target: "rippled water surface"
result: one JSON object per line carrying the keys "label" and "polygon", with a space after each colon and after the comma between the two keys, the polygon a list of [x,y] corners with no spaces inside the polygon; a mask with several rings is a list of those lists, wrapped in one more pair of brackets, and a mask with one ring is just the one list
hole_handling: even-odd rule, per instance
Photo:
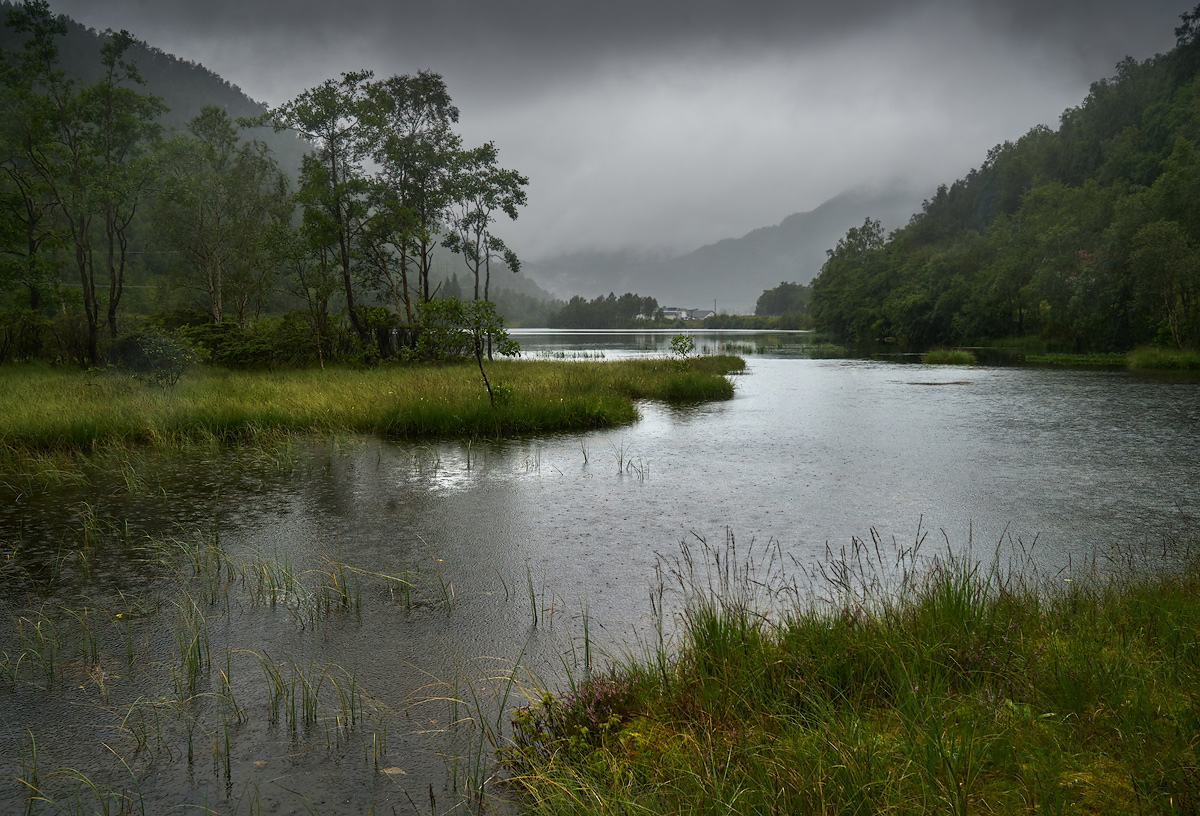
{"label": "rippled water surface", "polygon": [[[33,801],[33,811],[91,812],[97,802],[141,801],[155,814],[179,803],[220,813],[441,813],[490,773],[487,734],[500,739],[504,715],[537,680],[558,688],[609,656],[637,650],[657,632],[650,601],[657,556],[674,554],[681,540],[723,542],[730,530],[743,551],[774,541],[789,565],[813,565],[857,535],[908,542],[928,530],[934,545],[987,560],[998,545],[1031,552],[1046,572],[1084,564],[1118,544],[1170,549],[1200,510],[1200,384],[1128,373],[1007,367],[935,367],[890,361],[818,360],[795,355],[775,337],[767,354],[751,354],[732,401],[682,408],[645,403],[635,425],[606,431],[491,443],[394,443],[371,438],[305,441],[267,456],[227,450],[200,457],[152,460],[44,495],[17,495],[0,510],[7,630],[0,638],[0,812],[21,812],[34,786],[56,804]],[[660,353],[670,335],[519,336],[529,356]],[[751,351],[765,343],[760,336],[697,336],[698,345]],[[187,543],[169,552],[147,549],[145,532]]]}

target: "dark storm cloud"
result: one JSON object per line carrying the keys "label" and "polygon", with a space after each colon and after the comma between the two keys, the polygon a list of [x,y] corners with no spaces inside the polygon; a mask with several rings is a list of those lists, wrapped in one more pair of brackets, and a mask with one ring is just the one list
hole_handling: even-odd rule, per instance
{"label": "dark storm cloud", "polygon": [[1054,124],[1062,110],[1083,100],[1090,81],[1106,76],[1126,53],[1141,59],[1171,47],[1181,5],[1165,0],[859,0],[855,2],[650,2],[640,0],[582,3],[561,0],[393,2],[370,0],[269,2],[265,0],[51,0],[52,7],[97,28],[123,28],[169,52],[203,63],[262,101],[277,104],[339,72],[367,67],[382,75],[431,69],[442,73],[461,112],[466,141],[496,140],[503,162],[530,175],[530,206],[507,235],[531,257],[572,249],[630,247],[684,249],[774,222],[856,185],[909,178],[931,189],[978,164],[988,147],[1040,123]]}
{"label": "dark storm cloud", "polygon": [[1088,62],[1117,42],[1136,54],[1163,45],[1165,33],[1185,8],[1167,0],[1075,0],[1069,3],[1040,0],[858,0],[854,2],[786,2],[767,0],[649,3],[644,0],[612,0],[602,3],[525,0],[505,3],[462,0],[447,2],[398,3],[387,0],[302,0],[290,2],[219,0],[200,3],[193,0],[105,0],[64,0],[54,6],[100,27],[117,26],[186,38],[239,38],[239,31],[297,43],[340,43],[362,37],[377,47],[389,47],[398,60],[448,58],[487,65],[587,66],[599,60],[636,56],[644,52],[705,46],[724,53],[750,48],[802,48],[864,30],[887,28],[900,18],[923,17],[935,29],[942,15],[968,10],[999,37],[1045,41]]}

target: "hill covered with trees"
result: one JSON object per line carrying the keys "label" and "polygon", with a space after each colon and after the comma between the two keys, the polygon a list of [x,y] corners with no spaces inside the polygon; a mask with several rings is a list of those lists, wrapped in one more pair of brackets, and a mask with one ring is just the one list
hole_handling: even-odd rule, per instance
{"label": "hill covered with trees", "polygon": [[1094,82],[1084,103],[1063,112],[1058,129],[1039,126],[1015,141],[994,146],[980,167],[949,186],[942,185],[908,225],[886,236],[878,221],[868,219],[839,240],[813,284],[811,313],[817,327],[848,343],[897,342],[917,347],[1017,339],[1030,346],[1065,351],[1123,351],[1143,343],[1200,349],[1200,8],[1182,16],[1175,49],[1140,62],[1128,57],[1118,64],[1114,76]]}

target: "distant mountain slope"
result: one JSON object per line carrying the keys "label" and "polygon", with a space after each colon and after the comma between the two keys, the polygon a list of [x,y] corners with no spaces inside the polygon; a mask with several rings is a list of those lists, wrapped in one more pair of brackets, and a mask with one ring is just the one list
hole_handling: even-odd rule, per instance
{"label": "distant mountain slope", "polygon": [[[266,111],[266,106],[251,99],[239,88],[198,63],[188,62],[139,41],[128,55],[146,81],[145,90],[162,98],[169,110],[160,119],[168,136],[185,132],[188,122],[198,114],[204,105],[219,105],[233,117],[255,117]],[[99,51],[106,35],[63,16],[67,24],[67,34],[58,40],[60,66],[67,75],[86,85],[103,78]],[[255,129],[253,136],[270,145],[282,168],[292,174],[298,172],[301,157],[307,148],[307,143],[288,133],[275,134],[271,128]],[[22,46],[21,36],[0,24],[0,49],[17,52]],[[0,2],[0,22],[14,4]]]}
{"label": "distant mountain slope", "polygon": [[652,257],[632,251],[589,251],[562,255],[540,261],[526,261],[522,268],[524,273],[558,298],[566,299],[579,294],[588,298],[612,292],[620,293],[635,290],[643,294],[651,294],[649,280],[653,280],[669,259]]}
{"label": "distant mountain slope", "polygon": [[752,312],[753,303],[763,291],[783,281],[807,283],[818,274],[826,258],[826,250],[833,248],[851,227],[860,225],[866,217],[878,218],[888,230],[906,224],[913,213],[920,209],[921,195],[908,187],[895,187],[883,192],[847,192],[827,201],[812,211],[790,215],[777,225],[758,229],[738,238],[726,239],[699,249],[669,263],[657,285],[673,288],[679,297],[703,306],[713,299],[734,301],[743,292]]}
{"label": "distant mountain slope", "polygon": [[866,217],[879,219],[888,230],[902,226],[921,208],[922,193],[906,185],[897,185],[881,191],[850,191],[835,197],[812,211],[790,215],[777,225],[760,228],[738,238],[727,238],[676,258],[652,258],[629,252],[607,253],[581,253],[525,265],[527,274],[560,297],[581,294],[588,297],[629,291],[659,299],[660,304],[690,307],[708,306],[716,299],[718,311],[750,313],[760,293],[782,281],[806,283],[819,273],[827,253],[850,227],[860,225]]}

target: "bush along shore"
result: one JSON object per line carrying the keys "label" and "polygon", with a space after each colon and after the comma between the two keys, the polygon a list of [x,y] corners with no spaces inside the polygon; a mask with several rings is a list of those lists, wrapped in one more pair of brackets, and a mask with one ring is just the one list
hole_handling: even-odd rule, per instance
{"label": "bush along shore", "polygon": [[601,674],[577,680],[561,695],[545,694],[515,714],[513,740],[499,752],[523,807],[532,814],[1073,813],[1196,813],[1200,802],[1200,569],[1196,560],[1167,569],[1122,569],[1118,575],[1038,578],[1029,558],[1019,555],[1017,566],[982,568],[945,555],[925,559],[917,543],[891,551],[878,541],[859,541],[811,575],[830,591],[819,597],[782,577],[780,553],[739,558],[730,538],[725,547],[691,546],[661,568],[657,605],[661,617],[663,585],[682,593],[679,640],[663,639]]}
{"label": "bush along shore", "polygon": [[189,374],[171,388],[153,387],[116,372],[85,372],[34,366],[0,367],[0,448],[11,456],[32,452],[87,452],[108,446],[162,446],[215,439],[233,441],[269,440],[283,434],[374,433],[389,437],[492,437],[604,427],[636,420],[635,400],[648,399],[679,402],[729,399],[734,391],[727,375],[744,369],[744,360],[730,356],[702,356],[684,360],[650,359],[606,362],[496,361],[487,365],[496,400],[490,400],[475,363],[275,372],[202,369]]}

